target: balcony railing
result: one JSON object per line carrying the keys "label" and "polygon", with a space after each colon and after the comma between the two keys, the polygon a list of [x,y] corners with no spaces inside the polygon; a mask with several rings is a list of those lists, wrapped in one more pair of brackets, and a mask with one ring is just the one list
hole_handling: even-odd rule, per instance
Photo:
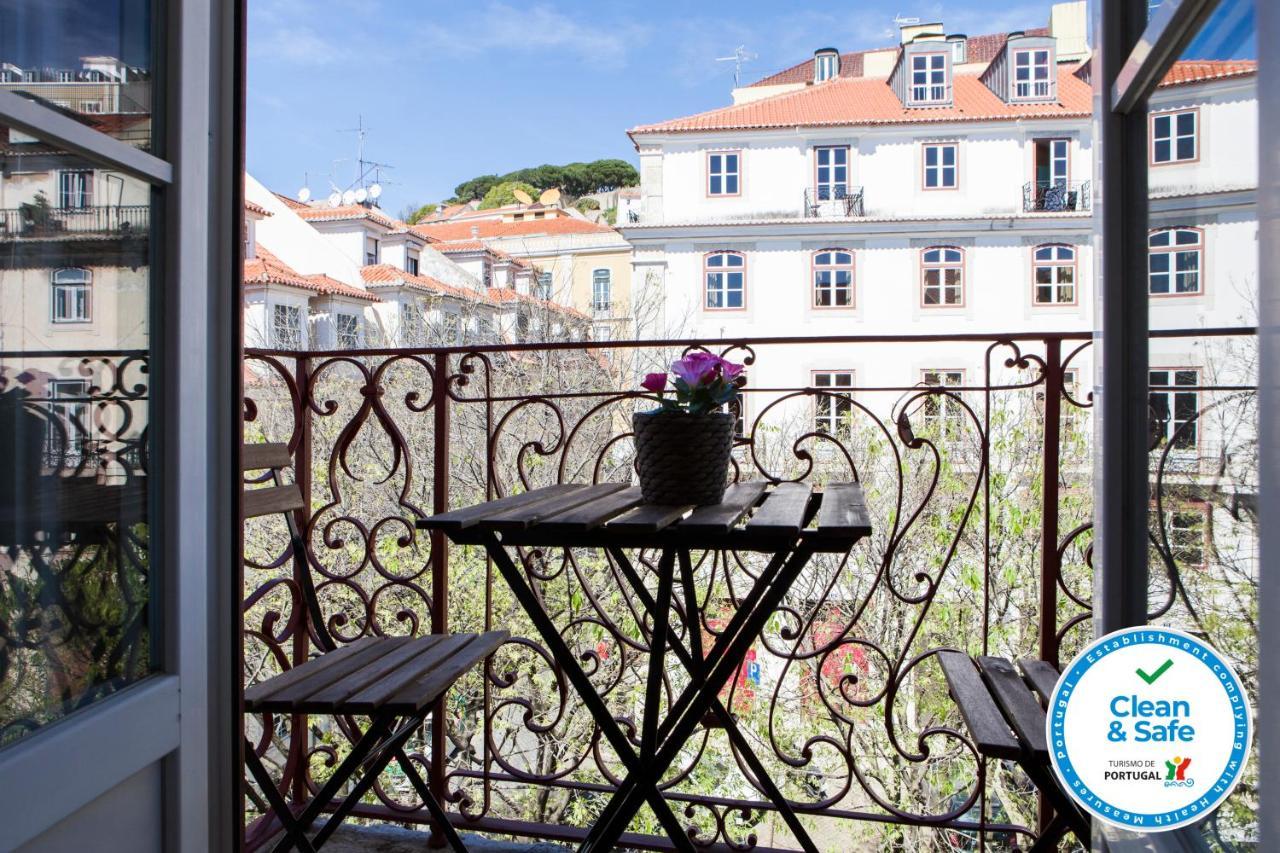
{"label": "balcony railing", "polygon": [[18,208],[0,209],[0,239],[24,239],[55,238],[65,235],[79,236],[96,234],[109,235],[130,234],[145,235],[148,229],[150,209],[148,205],[106,205],[75,208],[57,208],[26,205]]}
{"label": "balcony railing", "polygon": [[[866,489],[875,534],[848,553],[815,563],[779,609],[725,696],[783,791],[840,849],[1026,849],[1037,833],[1035,789],[1007,765],[981,761],[948,695],[936,657],[942,649],[1064,661],[1091,638],[1092,524],[1092,398],[1077,382],[1090,371],[1090,333],[773,338],[731,341],[606,342],[320,352],[248,351],[245,440],[288,442],[310,511],[299,515],[307,553],[292,555],[282,522],[248,522],[243,574],[246,684],[308,659],[313,613],[345,644],[362,636],[508,628],[514,636],[483,672],[464,679],[410,750],[466,829],[578,841],[619,779],[619,764],[482,553],[415,530],[414,518],[556,482],[632,481],[630,414],[653,405],[636,392],[636,378],[702,346],[747,364],[743,433],[735,450],[736,478],[825,483],[856,478]],[[1256,342],[1250,329],[1155,332],[1163,347],[1185,346],[1208,364],[1198,387],[1184,386],[1178,425],[1152,426],[1152,531],[1151,618],[1201,632],[1243,662],[1256,652],[1252,632],[1231,628],[1256,599],[1250,560],[1256,474],[1253,389]],[[648,628],[606,556],[575,550],[517,552],[548,611],[618,717],[634,724],[643,704]],[[699,842],[749,850],[786,850],[786,832],[714,727],[701,730],[662,787]],[[298,717],[250,720],[248,736],[292,798],[302,803],[349,744],[350,730]],[[916,376],[840,389],[810,385],[807,367],[786,383],[792,364],[919,364],[970,366],[959,386],[925,387]],[[695,578],[707,601],[702,631],[716,635],[760,566],[753,554],[696,553]],[[353,813],[396,822],[429,822],[403,778],[388,773]],[[251,850],[277,830],[247,781]],[[669,849],[655,827],[637,819],[627,847]],[[1199,469],[1171,471],[1169,460],[1190,442],[1201,448]],[[303,601],[302,571],[311,573],[317,601]],[[653,573],[656,555],[640,553],[636,564]]]}
{"label": "balcony railing", "polygon": [[1091,181],[1032,181],[1025,184],[1023,188],[1023,212],[1075,212],[1091,210]]}
{"label": "balcony railing", "polygon": [[863,188],[839,185],[826,185],[817,187],[805,188],[803,214],[805,218],[828,217],[855,217],[864,215]]}

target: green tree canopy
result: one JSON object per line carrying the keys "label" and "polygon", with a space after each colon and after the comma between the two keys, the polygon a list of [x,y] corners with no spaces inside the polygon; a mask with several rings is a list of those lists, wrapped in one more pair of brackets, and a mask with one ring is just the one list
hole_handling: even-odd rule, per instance
{"label": "green tree canopy", "polygon": [[639,184],[639,175],[634,166],[622,159],[603,159],[588,163],[576,162],[561,166],[548,164],[516,170],[503,175],[483,175],[459,184],[455,189],[454,202],[465,202],[484,198],[498,184],[518,182],[533,188],[531,195],[537,196],[541,192],[554,187],[573,197]]}
{"label": "green tree canopy", "polygon": [[537,197],[537,189],[530,184],[519,181],[504,181],[492,186],[487,192],[479,205],[479,209],[490,209],[516,203],[514,192],[521,189],[532,197]]}
{"label": "green tree canopy", "polygon": [[402,210],[399,218],[411,225],[416,224],[437,211],[438,205],[434,203],[419,205],[412,204],[408,205]]}

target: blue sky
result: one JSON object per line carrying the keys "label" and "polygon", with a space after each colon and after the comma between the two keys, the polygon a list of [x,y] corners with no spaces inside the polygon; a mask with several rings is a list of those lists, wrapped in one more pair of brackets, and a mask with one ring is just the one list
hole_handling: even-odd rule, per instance
{"label": "blue sky", "polygon": [[382,206],[396,213],[408,202],[438,201],[471,176],[540,164],[615,157],[636,161],[626,130],[632,126],[728,104],[733,64],[714,62],[741,44],[759,57],[744,67],[743,80],[750,81],[804,59],[822,45],[848,50],[893,44],[895,13],[944,21],[948,32],[985,33],[1046,25],[1050,1],[996,0],[903,3],[899,0],[834,0],[828,3],[692,0],[574,0],[446,0],[250,0],[247,168],[268,186],[291,195],[307,179],[314,193],[327,193],[331,171],[344,186],[354,176],[355,136],[340,129],[355,127],[359,115],[370,129],[365,157],[393,165]]}

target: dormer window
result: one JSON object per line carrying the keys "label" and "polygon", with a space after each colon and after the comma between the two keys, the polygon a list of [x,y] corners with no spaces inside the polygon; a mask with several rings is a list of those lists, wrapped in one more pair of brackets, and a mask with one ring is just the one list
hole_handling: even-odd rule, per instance
{"label": "dormer window", "polygon": [[815,52],[814,77],[814,82],[819,83],[836,78],[839,74],[839,53],[835,49],[827,48]]}
{"label": "dormer window", "polygon": [[949,99],[949,88],[947,55],[943,53],[926,53],[911,55],[910,102],[914,105],[947,103]]}
{"label": "dormer window", "polygon": [[1052,56],[1049,48],[1035,48],[1013,50],[1013,67],[1011,100],[1043,100],[1053,97]]}
{"label": "dormer window", "polygon": [[952,59],[953,65],[959,65],[967,62],[967,38],[964,34],[948,35],[947,40],[952,49]]}

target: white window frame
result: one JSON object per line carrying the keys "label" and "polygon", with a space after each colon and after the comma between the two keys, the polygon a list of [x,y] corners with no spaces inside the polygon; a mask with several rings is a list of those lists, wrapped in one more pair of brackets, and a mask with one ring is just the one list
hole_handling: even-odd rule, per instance
{"label": "white window frame", "polygon": [[[921,160],[922,164],[922,189],[926,191],[955,190],[959,188],[959,142],[932,142],[922,144]],[[949,148],[952,159],[951,165],[945,162],[945,154]],[[930,163],[930,154],[934,154],[934,163]],[[932,186],[929,182],[931,177],[935,180]],[[949,174],[950,182],[946,182]]]}
{"label": "white window frame", "polygon": [[540,271],[535,278],[535,297],[551,302],[553,295],[553,274],[548,271]]}
{"label": "white window frame", "polygon": [[[1039,306],[1077,305],[1078,301],[1079,284],[1078,254],[1075,247],[1064,244],[1041,244],[1032,248],[1032,288],[1033,304]],[[1041,281],[1041,271],[1047,272],[1047,281]],[[1048,299],[1041,299],[1042,291],[1047,288]],[[1069,289],[1069,299],[1063,292]]]}
{"label": "white window frame", "polygon": [[[816,250],[811,256],[812,306],[817,309],[851,309],[855,307],[856,299],[856,255],[851,249],[833,247]],[[840,273],[848,273],[848,281],[843,284],[839,282]],[[847,261],[839,260],[842,256],[847,257]],[[824,294],[827,300],[823,303]],[[843,294],[844,302],[840,301]]]}
{"label": "white window frame", "polygon": [[[92,322],[93,275],[91,270],[73,267],[54,270],[51,274],[50,293],[50,318],[52,323],[60,325],[67,324],[83,324]],[[67,312],[61,310],[68,306],[77,309]]]}
{"label": "white window frame", "polygon": [[[920,251],[921,281],[921,306],[925,308],[963,308],[966,300],[965,285],[966,260],[964,250],[960,247],[943,245],[926,247]],[[958,271],[954,281],[949,281],[948,272]],[[929,301],[930,291],[936,291],[937,300]],[[930,273],[936,273],[936,281],[930,282]],[[947,297],[954,291],[956,299],[949,301]],[[936,252],[938,256],[936,260],[931,260],[929,255]],[[951,258],[949,253],[956,253],[958,259]]]}
{"label": "white window frame", "polygon": [[[1054,72],[1053,51],[1047,47],[1013,49],[1010,64],[1010,101],[1037,101],[1046,100],[1054,96]],[[1027,63],[1020,66],[1019,61],[1024,56],[1028,57]],[[1027,70],[1025,80],[1018,77],[1023,70]],[[1043,76],[1037,76],[1039,72],[1043,72]]]}
{"label": "white window frame", "polygon": [[282,350],[301,350],[303,346],[303,335],[302,310],[300,306],[283,303],[272,303],[271,308],[271,348]]}
{"label": "white window frame", "polygon": [[[704,254],[703,261],[703,274],[704,282],[703,309],[710,311],[728,311],[745,310],[747,302],[747,265],[745,255],[740,252],[724,250]],[[737,306],[728,304],[736,293],[738,300]],[[723,259],[720,264],[712,264],[714,257]],[[738,284],[734,286],[733,277],[736,273],[739,277]],[[735,264],[730,262],[730,258],[737,258],[740,262]],[[714,301],[713,294],[717,297]]]}
{"label": "white window frame", "polygon": [[834,78],[838,75],[838,55],[833,53],[823,53],[815,57],[815,82],[821,83]]}
{"label": "white window frame", "polygon": [[949,102],[950,79],[949,54],[943,51],[911,54],[908,84],[909,102],[914,105],[944,104]]}
{"label": "white window frame", "polygon": [[[1174,446],[1174,453],[1194,453],[1198,451],[1200,432],[1198,417],[1200,406],[1200,368],[1190,366],[1168,367],[1151,366],[1149,370],[1149,406],[1153,423],[1152,434],[1156,433],[1155,422],[1163,420],[1163,428],[1158,432],[1163,442],[1170,441],[1180,428],[1189,421],[1195,421],[1186,433],[1182,435]],[[1190,390],[1178,391],[1180,386]]]}
{"label": "white window frame", "polygon": [[81,210],[90,208],[94,205],[95,171],[87,168],[77,168],[58,171],[58,208],[65,210]]}
{"label": "white window frame", "polygon": [[[921,412],[925,434],[947,442],[957,439],[963,431],[965,412],[963,405],[957,400],[947,395],[927,395],[921,402]],[[965,379],[965,370],[958,368],[927,368],[920,371],[921,383],[924,387],[955,389],[963,387]],[[960,391],[952,391],[958,395]]]}
{"label": "white window frame", "polygon": [[[850,183],[851,147],[847,145],[826,145],[814,147],[814,161],[815,201],[841,200],[848,197]],[[836,163],[837,153],[843,154],[844,163]],[[826,175],[825,181],[823,175],[825,169]]]}
{"label": "white window frame", "polygon": [[813,412],[813,429],[838,439],[851,437],[853,406],[851,393],[856,385],[856,372],[851,369],[824,369],[811,372],[811,387],[815,389]]}
{"label": "white window frame", "polygon": [[[1191,109],[1171,110],[1152,113],[1150,120],[1150,165],[1155,166],[1175,165],[1198,162],[1200,158],[1200,112],[1196,107]],[[1190,139],[1192,150],[1191,155],[1186,157],[1179,156],[1179,143]],[[1179,128],[1182,116],[1189,116],[1191,120],[1191,129],[1188,133]],[[1161,143],[1168,144],[1168,156],[1161,158],[1159,152]],[[1162,130],[1161,125],[1167,122],[1167,126]]]}
{"label": "white window frame", "polygon": [[380,263],[381,253],[380,241],[375,237],[371,235],[366,235],[364,247],[365,265],[372,266]]}
{"label": "white window frame", "polygon": [[[711,198],[730,197],[738,197],[742,195],[742,152],[739,148],[730,150],[715,150],[706,152],[706,195]],[[728,188],[731,180],[735,189],[730,192]],[[734,166],[730,169],[730,157]]]}
{"label": "white window frame", "polygon": [[405,271],[411,275],[419,275],[420,263],[420,257],[418,252],[413,251],[406,249],[405,262]]}
{"label": "white window frame", "polygon": [[[1205,233],[1203,229],[1190,227],[1159,228],[1150,232],[1148,239],[1148,296],[1155,298],[1202,297],[1205,290]],[[1187,280],[1195,280],[1195,290],[1183,289]],[[1166,289],[1159,291],[1155,290],[1156,280],[1163,280]],[[1167,235],[1167,244],[1155,243],[1162,235]],[[1182,235],[1195,235],[1194,243],[1183,239]],[[1166,266],[1162,271],[1155,268],[1160,265]]]}
{"label": "white window frame", "polygon": [[[359,349],[361,340],[361,315],[345,312],[336,312],[334,317],[335,341],[337,349]],[[344,330],[344,325],[350,327]]]}
{"label": "white window frame", "polygon": [[598,315],[609,313],[612,309],[612,271],[607,268],[595,268],[592,273],[592,312]]}

